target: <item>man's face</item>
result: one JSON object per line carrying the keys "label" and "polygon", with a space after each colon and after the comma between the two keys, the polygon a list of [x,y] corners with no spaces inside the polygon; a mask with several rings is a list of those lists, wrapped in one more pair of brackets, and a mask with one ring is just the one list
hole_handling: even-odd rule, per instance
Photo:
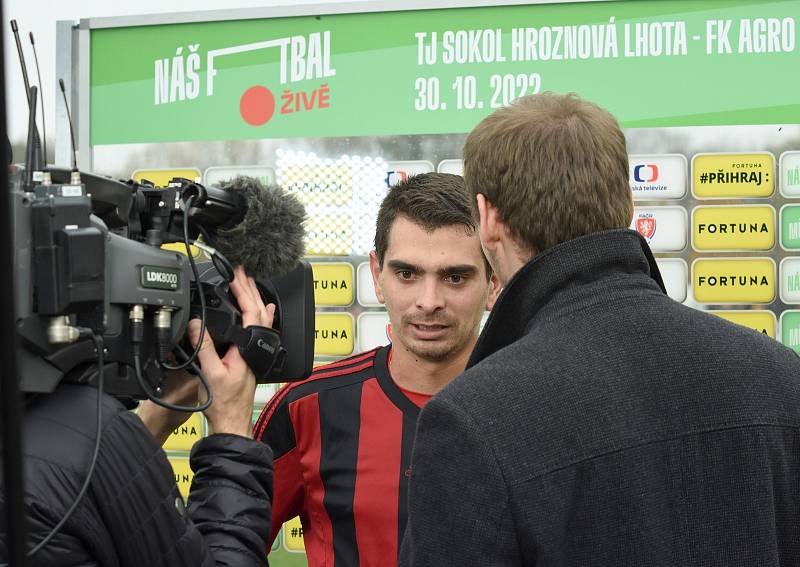
{"label": "man's face", "polygon": [[486,269],[477,232],[469,235],[464,226],[458,225],[440,228],[430,232],[407,218],[400,215],[394,222],[390,230],[383,266],[379,266],[375,253],[370,254],[370,263],[378,299],[384,302],[392,325],[392,334],[395,345],[404,347],[414,355],[424,360],[436,362],[446,360],[472,348],[483,312],[486,308],[490,289],[496,289],[487,279]]}

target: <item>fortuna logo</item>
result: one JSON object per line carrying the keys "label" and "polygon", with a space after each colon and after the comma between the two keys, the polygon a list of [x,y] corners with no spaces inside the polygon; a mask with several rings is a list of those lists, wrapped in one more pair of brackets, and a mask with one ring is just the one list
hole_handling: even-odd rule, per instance
{"label": "fortuna logo", "polygon": [[711,234],[742,234],[765,233],[769,233],[769,229],[766,223],[710,223],[708,224],[702,223],[698,225],[698,233],[702,233],[707,232]]}
{"label": "fortuna logo", "polygon": [[657,165],[653,164],[642,164],[634,166],[633,176],[635,181],[639,183],[650,183],[656,181],[658,178],[659,170]]}
{"label": "fortuna logo", "polygon": [[698,279],[698,286],[723,287],[747,287],[770,286],[769,279],[765,276],[747,276],[743,275],[715,276],[700,276]]}
{"label": "fortuna logo", "polygon": [[636,219],[636,230],[643,236],[647,239],[652,239],[655,233],[656,229],[656,219],[651,216],[646,216]]}

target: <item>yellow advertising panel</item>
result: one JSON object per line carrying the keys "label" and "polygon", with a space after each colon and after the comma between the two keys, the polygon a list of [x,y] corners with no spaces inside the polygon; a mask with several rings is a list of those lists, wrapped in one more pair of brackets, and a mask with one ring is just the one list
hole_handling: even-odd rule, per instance
{"label": "yellow advertising panel", "polygon": [[771,153],[759,152],[757,153],[725,154],[696,154],[692,161],[692,191],[697,198],[721,198],[738,197],[749,198],[770,197],[775,191],[775,158]]}
{"label": "yellow advertising panel", "polygon": [[350,355],[354,348],[354,319],[350,313],[315,313],[315,342],[314,355],[343,356]]}
{"label": "yellow advertising panel", "polygon": [[185,501],[188,497],[193,477],[194,474],[189,465],[189,458],[185,457],[169,457],[168,459],[172,467],[177,485],[180,493]]}
{"label": "yellow advertising panel", "polygon": [[157,187],[166,187],[173,178],[180,177],[193,181],[198,178],[201,178],[201,173],[199,169],[195,168],[178,168],[174,169],[138,169],[133,172],[132,177],[136,182],[141,182],[145,180],[152,182]]}
{"label": "yellow advertising panel", "polygon": [[776,244],[776,213],[772,206],[764,205],[762,206],[702,206],[695,208],[692,214],[692,244],[697,251],[728,251],[771,250]]}
{"label": "yellow advertising panel", "polygon": [[697,259],[692,266],[692,274],[695,299],[702,303],[725,304],[748,303],[770,303],[775,299],[776,293],[775,277],[776,267],[774,261],[768,258],[739,259],[721,258]]}
{"label": "yellow advertising panel", "polygon": [[199,412],[194,412],[191,416],[185,423],[173,431],[173,432],[163,445],[164,450],[169,451],[190,451],[195,443],[203,437],[205,433],[203,418]]}
{"label": "yellow advertising panel", "polygon": [[316,306],[348,306],[353,303],[354,295],[354,270],[352,264],[343,262],[332,262],[330,263],[312,263],[314,287],[314,298]]}
{"label": "yellow advertising panel", "polygon": [[282,525],[284,546],[288,552],[304,552],[305,548],[304,545],[303,528],[299,517],[296,517]]}
{"label": "yellow advertising panel", "polygon": [[711,311],[711,313],[736,324],[749,328],[766,335],[774,339],[776,338],[776,319],[775,314],[770,311],[762,310],[741,310],[737,311]]}

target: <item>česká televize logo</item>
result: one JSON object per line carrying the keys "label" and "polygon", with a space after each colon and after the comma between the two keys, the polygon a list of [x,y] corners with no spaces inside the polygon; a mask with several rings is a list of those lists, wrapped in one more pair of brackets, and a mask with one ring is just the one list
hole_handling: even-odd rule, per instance
{"label": "\u010desk\u00e1 televize logo", "polygon": [[633,176],[636,183],[650,183],[658,181],[658,166],[655,164],[638,164],[633,167]]}
{"label": "\u010desk\u00e1 televize logo", "polygon": [[[215,97],[215,80],[224,80],[225,72],[214,67],[224,57],[249,52],[260,52],[266,55],[273,50],[279,50],[279,71],[269,84],[253,84],[245,88],[238,101],[240,115],[247,124],[257,127],[267,124],[277,113],[283,115],[329,108],[331,104],[331,92],[327,83],[322,83],[316,88],[293,90],[291,85],[298,82],[322,79],[335,76],[337,71],[331,66],[331,31],[326,31],[278,38],[209,50],[205,55],[206,67],[201,69],[200,43],[188,45],[188,54],[179,46],[173,56],[154,60],[154,105],[160,105],[198,99],[201,95],[201,74],[205,71],[205,97]],[[281,90],[279,105],[274,92],[276,82]]]}

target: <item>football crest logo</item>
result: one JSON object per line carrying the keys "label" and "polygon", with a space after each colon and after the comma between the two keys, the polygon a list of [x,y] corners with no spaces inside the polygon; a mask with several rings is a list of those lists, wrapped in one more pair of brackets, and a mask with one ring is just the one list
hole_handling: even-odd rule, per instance
{"label": "football crest logo", "polygon": [[652,239],[655,233],[656,229],[656,219],[652,217],[639,217],[636,222],[636,230],[643,236],[647,239]]}

